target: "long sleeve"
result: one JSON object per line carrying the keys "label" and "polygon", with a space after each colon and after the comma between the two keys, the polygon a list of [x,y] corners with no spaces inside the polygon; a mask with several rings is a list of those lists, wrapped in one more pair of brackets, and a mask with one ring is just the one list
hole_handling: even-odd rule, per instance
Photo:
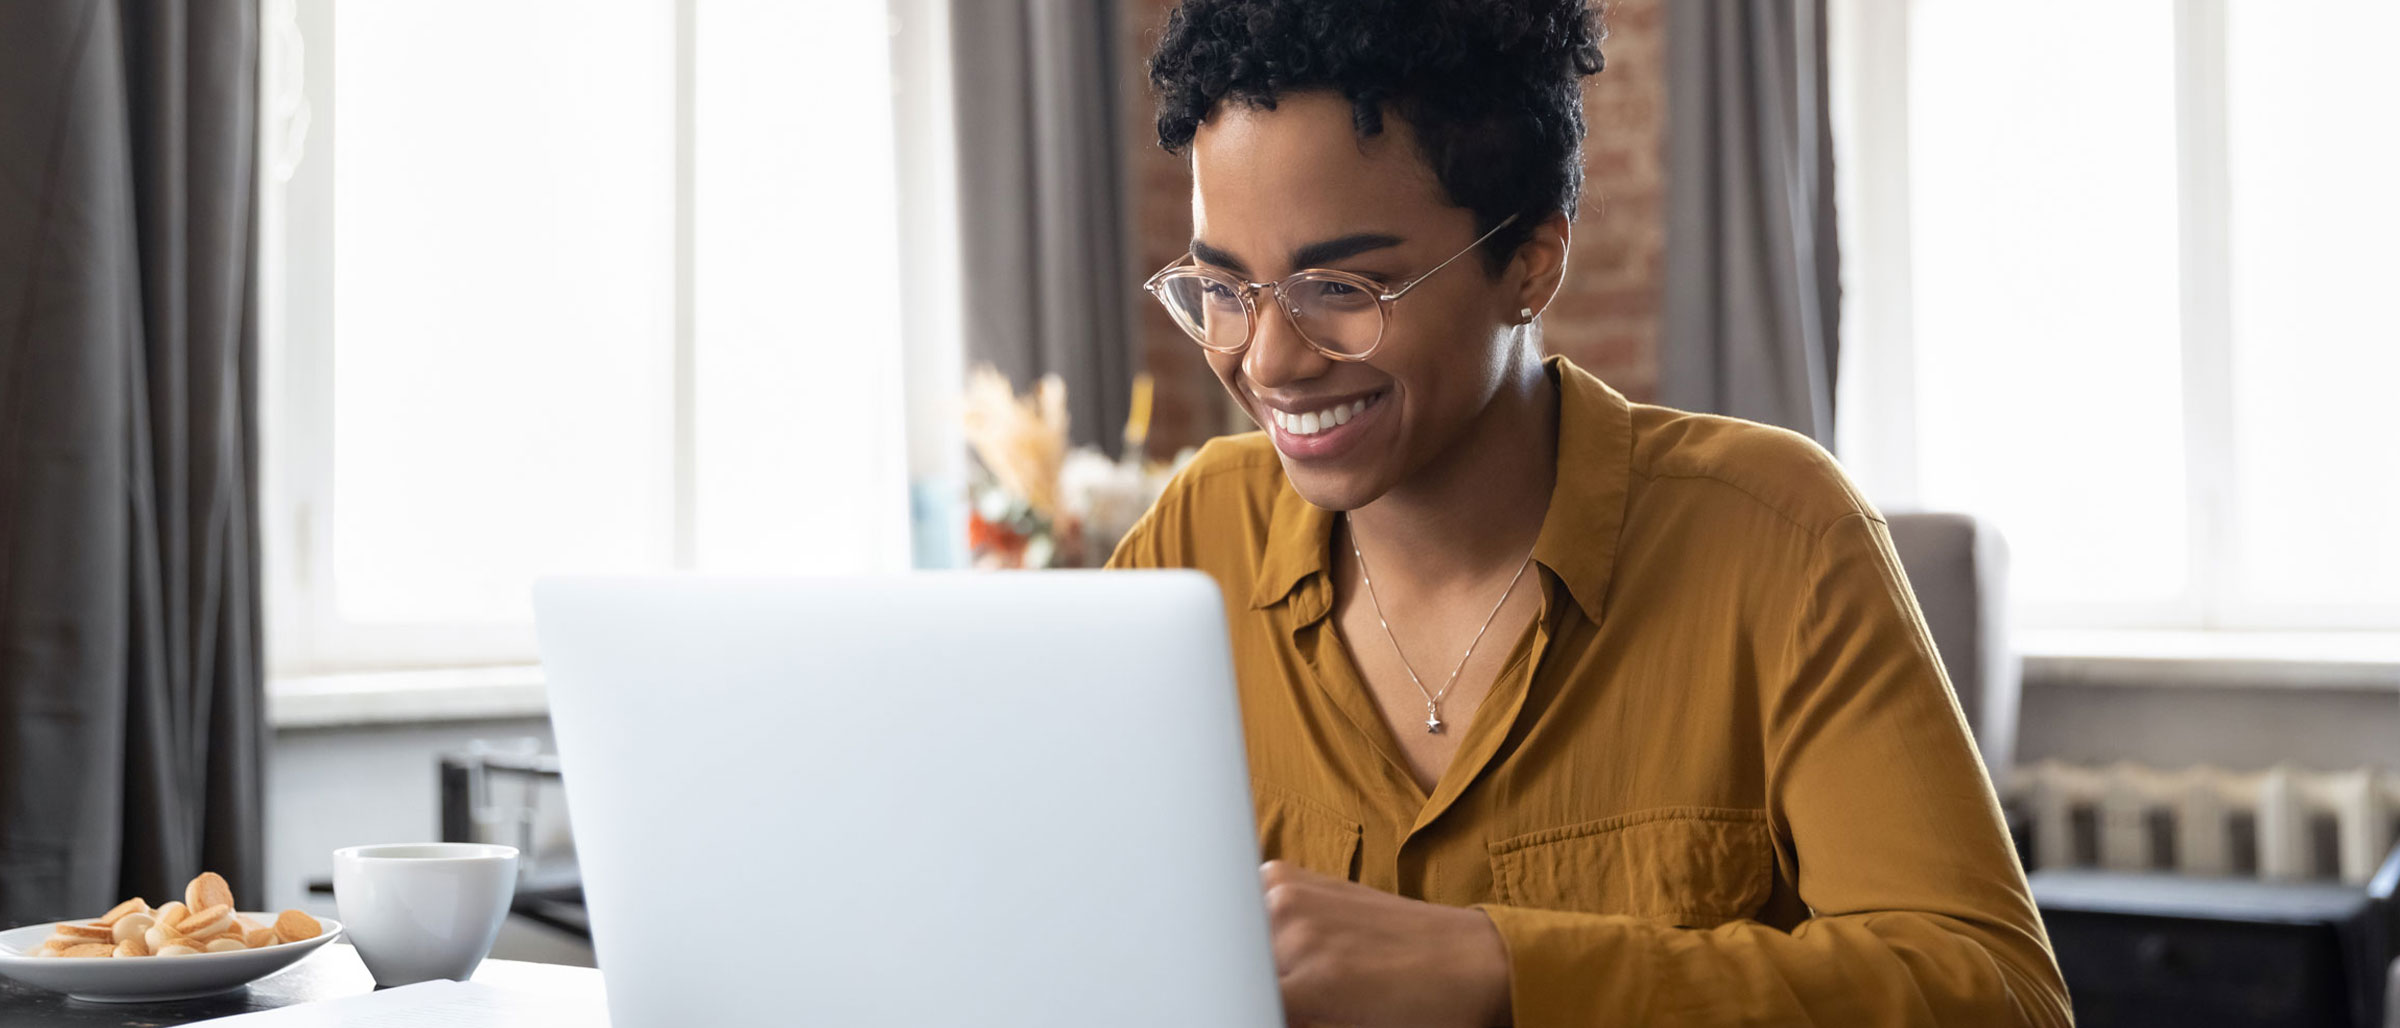
{"label": "long sleeve", "polygon": [[1760,668],[1770,825],[1797,869],[1797,891],[1814,916],[1789,932],[1755,921],[1734,921],[1708,929],[1679,928],[1636,917],[1483,905],[1509,949],[1514,1023],[1527,1028],[1614,1024],[2070,1025],[2067,995],[1988,780],[1879,518],[1857,512],[1832,522],[1818,535],[1806,578],[1788,592],[1795,612],[1781,663]]}

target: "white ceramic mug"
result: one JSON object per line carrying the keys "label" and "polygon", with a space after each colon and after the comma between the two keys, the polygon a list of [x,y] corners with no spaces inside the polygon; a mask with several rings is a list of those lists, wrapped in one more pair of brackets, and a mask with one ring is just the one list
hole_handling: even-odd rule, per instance
{"label": "white ceramic mug", "polygon": [[396,986],[437,979],[468,980],[491,948],[514,897],[519,852],[514,847],[468,843],[423,843],[349,847],[334,851],[335,898],[350,941],[379,986]]}

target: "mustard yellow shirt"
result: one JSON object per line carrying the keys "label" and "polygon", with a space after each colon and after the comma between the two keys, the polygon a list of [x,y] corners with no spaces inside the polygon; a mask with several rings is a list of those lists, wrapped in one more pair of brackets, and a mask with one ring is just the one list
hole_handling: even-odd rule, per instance
{"label": "mustard yellow shirt", "polygon": [[1212,441],[1117,548],[1111,567],[1195,567],[1214,577],[1226,600],[1262,854],[1405,896],[1485,911],[1508,948],[1514,1021],[1520,1026],[1801,1023],[1845,1026],[2070,1024],[2067,995],[1988,780],[1879,515],[1822,449],[1800,435],[1752,423],[1634,403],[1556,356],[1545,365],[1561,392],[1555,487],[1533,552],[1545,596],[1430,796],[1414,780],[1334,625],[1328,545],[1335,515],[1306,503],[1288,484],[1270,442],[1258,433]]}

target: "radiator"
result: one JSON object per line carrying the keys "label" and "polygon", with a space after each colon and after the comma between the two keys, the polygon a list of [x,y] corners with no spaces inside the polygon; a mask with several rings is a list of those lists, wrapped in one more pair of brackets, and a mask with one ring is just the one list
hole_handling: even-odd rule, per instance
{"label": "radiator", "polygon": [[2011,804],[2027,818],[2034,868],[2091,867],[2113,870],[2158,870],[2205,876],[2245,876],[2276,880],[2333,880],[2364,885],[2393,846],[2400,809],[2400,776],[2374,767],[2324,773],[2283,766],[2245,773],[2204,766],[2167,770],[2127,762],[2098,767],[2047,761],[2016,767],[2007,792]]}

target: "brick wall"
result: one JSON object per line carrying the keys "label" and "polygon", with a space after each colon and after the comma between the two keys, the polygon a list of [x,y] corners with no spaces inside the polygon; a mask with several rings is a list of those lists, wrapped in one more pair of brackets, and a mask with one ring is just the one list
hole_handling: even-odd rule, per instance
{"label": "brick wall", "polygon": [[[1566,283],[1543,319],[1545,349],[1566,355],[1637,401],[1655,397],[1658,369],[1656,346],[1662,260],[1664,85],[1662,0],[1608,0],[1602,6],[1607,70],[1586,80],[1585,194],[1574,234]],[[1189,177],[1182,160],[1165,154],[1155,145],[1154,110],[1143,67],[1173,0],[1124,0],[1121,115],[1134,201],[1134,247],[1145,273],[1179,258],[1189,240]],[[1152,453],[1163,456],[1219,433],[1250,428],[1233,410],[1199,351],[1146,296],[1142,301],[1141,341],[1145,365],[1157,381],[1151,440]]]}

